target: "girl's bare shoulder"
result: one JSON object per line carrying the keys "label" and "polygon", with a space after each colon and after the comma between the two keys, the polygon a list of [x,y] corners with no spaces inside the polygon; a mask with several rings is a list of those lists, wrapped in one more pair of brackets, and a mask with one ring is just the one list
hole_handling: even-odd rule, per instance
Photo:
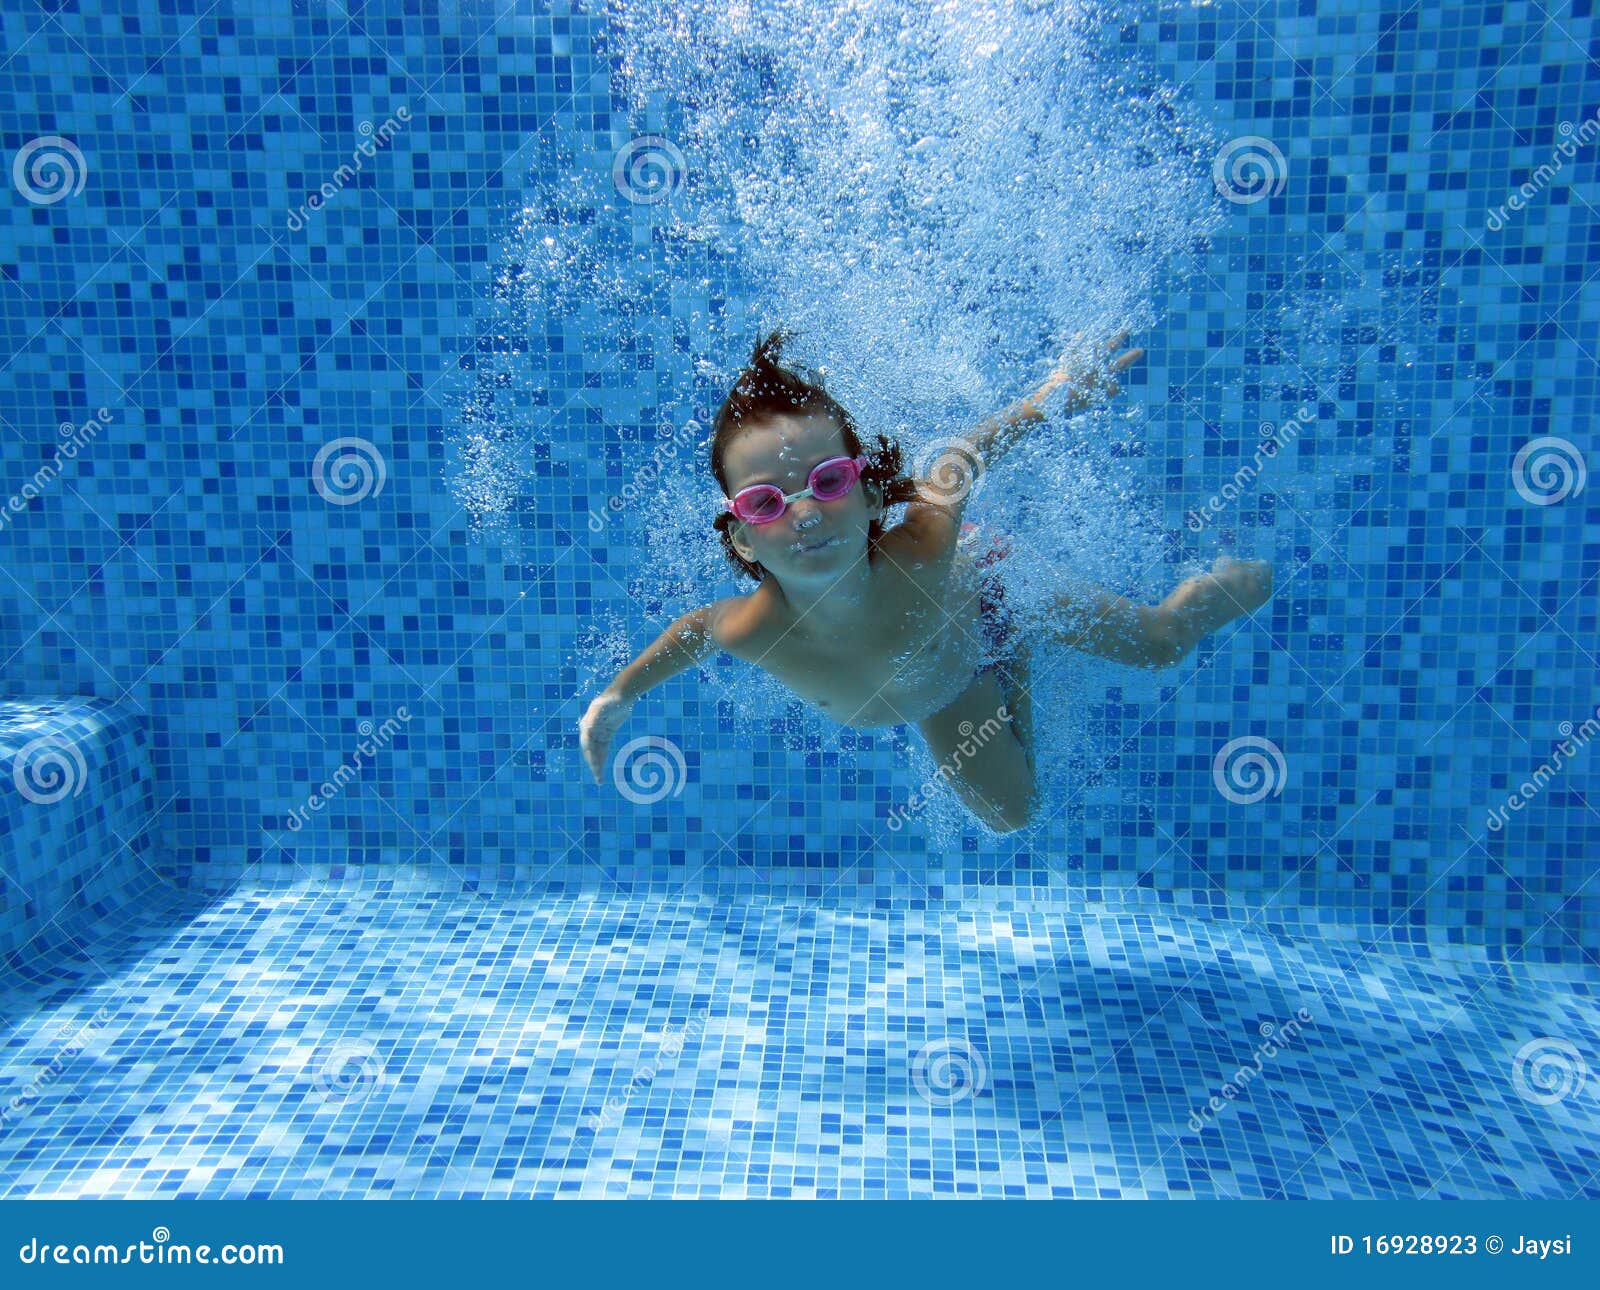
{"label": "girl's bare shoulder", "polygon": [[746,595],[726,597],[709,606],[708,623],[712,639],[719,648],[739,658],[759,650],[759,645],[773,621],[773,608],[770,596],[760,587]]}
{"label": "girl's bare shoulder", "polygon": [[947,506],[917,501],[910,504],[898,523],[884,531],[879,540],[879,553],[887,552],[900,559],[922,562],[942,562],[953,556],[960,534],[960,513]]}

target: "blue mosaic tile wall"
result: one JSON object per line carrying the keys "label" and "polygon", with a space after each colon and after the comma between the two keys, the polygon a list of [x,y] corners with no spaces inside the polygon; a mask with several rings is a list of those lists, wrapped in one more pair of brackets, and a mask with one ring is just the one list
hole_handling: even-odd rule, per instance
{"label": "blue mosaic tile wall", "polygon": [[[905,773],[880,740],[848,754],[792,735],[727,748],[692,676],[653,693],[648,728],[679,743],[692,771],[683,795],[643,808],[591,785],[576,755],[576,631],[602,609],[630,613],[641,647],[665,621],[625,597],[628,551],[594,539],[570,498],[605,490],[620,427],[671,401],[671,373],[588,353],[548,363],[562,437],[520,561],[474,541],[448,490],[449,376],[473,341],[492,251],[517,205],[527,160],[551,131],[591,138],[600,165],[633,129],[611,97],[600,24],[557,7],[465,5],[439,15],[383,5],[59,5],[5,13],[0,117],[7,156],[36,161],[39,140],[69,161],[68,191],[24,197],[17,167],[0,234],[0,468],[11,505],[0,507],[0,682],[9,694],[94,694],[149,712],[157,826],[185,883],[421,869],[473,887],[515,882],[557,891],[861,896],[897,908],[989,894],[1061,901],[1101,898],[1206,911],[1271,909],[1272,921],[1477,946],[1543,961],[1579,962],[1596,942],[1594,755],[1580,747],[1549,774],[1557,742],[1595,713],[1600,515],[1593,486],[1515,488],[1518,450],[1552,436],[1574,475],[1591,465],[1600,307],[1586,271],[1595,258],[1597,37],[1590,5],[1367,6],[1133,7],[1103,30],[1108,50],[1157,65],[1230,138],[1261,136],[1286,159],[1283,192],[1233,209],[1192,277],[1156,303],[1163,322],[1127,395],[1153,410],[1145,462],[1174,530],[1248,458],[1258,426],[1314,404],[1319,432],[1297,446],[1310,491],[1248,490],[1230,512],[1246,552],[1292,546],[1270,606],[1171,673],[1110,688],[1097,714],[1114,757],[1038,836],[969,840],[949,856],[881,826]],[[1270,741],[1285,759],[1281,792],[1255,804],[1227,801],[1212,779],[1217,750],[1243,736]],[[368,494],[356,505],[317,490],[320,469],[353,437],[370,442]],[[1321,321],[1326,354],[1314,369],[1274,322],[1289,305]],[[1371,470],[1321,479],[1317,462],[1364,452]],[[1491,830],[1489,812],[1537,775],[1530,801]]]}

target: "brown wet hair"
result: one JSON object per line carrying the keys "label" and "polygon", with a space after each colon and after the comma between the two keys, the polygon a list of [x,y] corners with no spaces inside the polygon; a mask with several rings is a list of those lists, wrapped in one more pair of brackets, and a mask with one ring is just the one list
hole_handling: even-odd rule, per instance
{"label": "brown wet hair", "polygon": [[[710,467],[724,496],[729,495],[724,459],[729,446],[740,431],[777,416],[827,415],[838,426],[847,455],[868,457],[862,480],[879,488],[885,506],[912,501],[919,495],[915,481],[903,474],[903,454],[897,443],[880,434],[872,446],[864,446],[851,415],[827,392],[820,378],[809,372],[787,368],[778,363],[784,346],[793,334],[780,327],[758,340],[746,365],[713,421],[710,448]],[[714,520],[726,558],[739,570],[760,582],[766,576],[761,564],[748,561],[735,550],[730,531],[737,518],[724,508]],[[884,528],[881,519],[869,523],[869,549],[875,548]]]}

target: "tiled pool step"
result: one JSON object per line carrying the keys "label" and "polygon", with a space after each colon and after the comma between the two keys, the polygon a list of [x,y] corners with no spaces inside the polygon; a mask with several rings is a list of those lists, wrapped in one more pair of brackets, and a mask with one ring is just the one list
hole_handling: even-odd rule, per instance
{"label": "tiled pool step", "polygon": [[146,716],[127,705],[91,697],[68,696],[0,700],[0,970],[16,974],[72,951],[73,942],[116,920],[162,885],[151,834],[154,805]]}

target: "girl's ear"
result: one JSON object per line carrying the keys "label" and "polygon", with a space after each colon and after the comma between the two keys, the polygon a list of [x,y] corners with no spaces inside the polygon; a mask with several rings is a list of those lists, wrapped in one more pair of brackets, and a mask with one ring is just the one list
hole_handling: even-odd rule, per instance
{"label": "girl's ear", "polygon": [[885,511],[884,498],[884,489],[881,483],[866,481],[870,499],[869,504],[875,513],[873,518],[881,520]]}

